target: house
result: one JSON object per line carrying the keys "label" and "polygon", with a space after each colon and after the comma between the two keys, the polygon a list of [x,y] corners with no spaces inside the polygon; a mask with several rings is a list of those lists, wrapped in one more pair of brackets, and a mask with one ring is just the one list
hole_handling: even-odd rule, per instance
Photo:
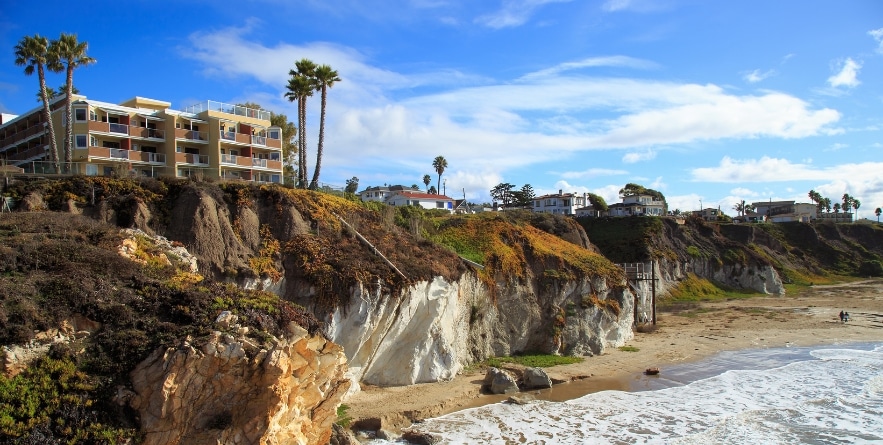
{"label": "house", "polygon": [[772,222],[790,222],[794,221],[805,222],[810,222],[818,218],[817,205],[810,203],[797,203],[794,201],[764,201],[752,203],[755,215],[762,217],[767,221]]}
{"label": "house", "polygon": [[396,191],[418,191],[420,190],[415,188],[401,185],[385,186],[380,186],[368,187],[364,190],[358,193],[360,197],[361,201],[378,201],[383,202]]}
{"label": "house", "polygon": [[605,216],[665,216],[666,202],[652,195],[638,194],[634,195],[624,196],[621,203],[615,203],[608,206],[608,210]]}
{"label": "house", "polygon": [[692,211],[692,215],[700,217],[706,221],[718,221],[723,214],[719,208],[707,208],[695,211]]}
{"label": "house", "polygon": [[[73,95],[73,120],[72,163],[64,164],[64,140],[68,123],[64,104],[65,95],[60,95],[49,104],[63,172],[86,175],[203,177],[277,183],[282,183],[282,129],[271,124],[269,111],[210,101],[203,102],[179,111],[172,109],[170,102],[140,97],[136,97],[118,104],[93,100],[81,95]],[[50,159],[50,140],[41,105],[0,125],[0,161],[23,168],[28,173],[53,174],[61,173]]]}
{"label": "house", "polygon": [[419,206],[425,209],[431,210],[436,209],[442,209],[447,211],[453,213],[454,209],[454,199],[444,195],[432,194],[411,190],[399,190],[393,192],[384,199],[386,203],[393,206]]}
{"label": "house", "polygon": [[556,194],[549,194],[533,198],[533,204],[532,211],[538,213],[549,213],[567,215],[576,215],[576,209],[584,207],[588,204],[588,199],[587,194],[563,193],[562,189]]}

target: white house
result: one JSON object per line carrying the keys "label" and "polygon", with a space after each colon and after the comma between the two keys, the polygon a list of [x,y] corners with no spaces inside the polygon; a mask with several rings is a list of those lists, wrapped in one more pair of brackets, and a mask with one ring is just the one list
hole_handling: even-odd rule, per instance
{"label": "white house", "polygon": [[401,185],[394,185],[392,186],[381,186],[369,187],[358,193],[362,201],[377,201],[384,202],[386,198],[399,191],[419,191],[419,190],[409,187]]}
{"label": "white house", "polygon": [[630,216],[634,215],[657,216],[665,216],[665,202],[651,195],[638,194],[640,195],[631,195],[623,197],[621,203],[616,203],[608,206],[607,216]]}
{"label": "white house", "polygon": [[384,202],[393,206],[419,206],[425,209],[442,209],[450,212],[454,212],[454,204],[455,200],[444,195],[430,194],[422,192],[410,190],[399,190],[392,192],[387,196]]}
{"label": "white house", "polygon": [[540,213],[550,213],[566,215],[576,215],[576,210],[580,208],[585,207],[588,203],[588,199],[587,194],[564,193],[560,189],[558,194],[552,194],[540,196],[533,199],[533,212]]}
{"label": "white house", "polygon": [[[772,222],[789,222],[793,221],[806,222],[810,222],[818,218],[817,205],[810,203],[797,203],[794,201],[765,201],[752,203],[752,204],[757,215],[765,217],[766,220]],[[849,214],[849,220],[851,220],[851,214]]]}

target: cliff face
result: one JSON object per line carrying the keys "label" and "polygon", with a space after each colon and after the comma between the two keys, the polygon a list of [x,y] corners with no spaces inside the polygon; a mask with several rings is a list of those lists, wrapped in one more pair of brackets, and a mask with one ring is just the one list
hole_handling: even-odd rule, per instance
{"label": "cliff face", "polygon": [[334,312],[328,327],[329,336],[347,351],[352,379],[382,386],[406,385],[452,378],[466,365],[493,356],[503,356],[523,352],[538,352],[573,355],[600,354],[605,348],[620,346],[632,338],[632,296],[624,290],[607,288],[603,280],[584,279],[564,282],[549,286],[514,284],[498,287],[495,302],[485,284],[472,273],[467,273],[454,283],[441,279],[416,284],[396,297],[374,292],[364,287],[357,290],[349,305]]}
{"label": "cliff face", "polygon": [[119,403],[127,403],[138,412],[145,445],[185,444],[328,444],[337,407],[351,385],[344,377],[346,359],[341,348],[319,336],[310,336],[304,329],[292,324],[289,328],[289,335],[276,341],[270,349],[260,348],[246,338],[217,332],[206,338],[185,341],[178,346],[156,351],[131,373],[135,393],[121,393]]}

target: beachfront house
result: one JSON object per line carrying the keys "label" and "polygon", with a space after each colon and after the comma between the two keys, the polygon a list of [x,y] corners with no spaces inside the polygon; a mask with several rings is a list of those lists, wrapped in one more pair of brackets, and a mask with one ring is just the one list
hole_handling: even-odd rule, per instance
{"label": "beachfront house", "polygon": [[624,196],[621,203],[615,203],[608,206],[608,210],[606,216],[665,216],[665,202],[652,195],[640,194],[634,195]]}
{"label": "beachfront house", "polygon": [[[816,205],[811,203],[797,203],[794,201],[763,201],[752,203],[755,215],[765,218],[763,219],[770,222],[791,222],[795,221],[804,222],[810,222],[819,218]],[[851,221],[851,213],[848,213],[848,221]]]}
{"label": "beachfront house", "polygon": [[444,195],[432,194],[418,191],[408,190],[393,191],[384,201],[387,205],[398,206],[418,206],[428,210],[439,209],[454,213],[454,199]]}
{"label": "beachfront house", "polygon": [[562,189],[556,194],[549,194],[533,198],[533,203],[532,210],[536,213],[549,213],[565,215],[576,215],[576,209],[584,207],[588,204],[588,199],[587,194],[563,193]]}

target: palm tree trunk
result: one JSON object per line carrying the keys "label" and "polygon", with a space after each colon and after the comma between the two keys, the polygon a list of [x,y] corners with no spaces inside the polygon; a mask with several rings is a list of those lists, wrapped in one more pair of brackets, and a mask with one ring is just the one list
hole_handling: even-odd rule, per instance
{"label": "palm tree trunk", "polygon": [[315,191],[318,187],[318,181],[320,173],[321,163],[323,152],[324,128],[326,109],[326,99],[327,89],[324,85],[322,88],[321,95],[320,121],[319,134],[316,163],[312,179],[309,188]]}
{"label": "palm tree trunk", "polygon": [[38,64],[38,74],[41,91],[41,95],[44,107],[44,116],[47,122],[50,139],[50,160],[53,164],[57,174],[59,172],[58,151],[57,142],[54,130],[54,126],[52,121],[49,101],[46,89],[45,74],[43,64]]}
{"label": "palm tree trunk", "polygon": [[73,70],[74,68],[72,63],[68,62],[67,68],[66,101],[66,110],[67,118],[66,137],[64,145],[64,152],[65,172],[68,173],[71,167],[72,157],[73,119],[72,104],[72,97],[73,86],[72,82]]}
{"label": "palm tree trunk", "polygon": [[307,174],[308,168],[307,164],[306,135],[306,95],[302,96],[299,106],[300,108],[300,124],[301,128],[299,133],[300,153],[299,180],[299,188],[303,189],[307,188]]}

